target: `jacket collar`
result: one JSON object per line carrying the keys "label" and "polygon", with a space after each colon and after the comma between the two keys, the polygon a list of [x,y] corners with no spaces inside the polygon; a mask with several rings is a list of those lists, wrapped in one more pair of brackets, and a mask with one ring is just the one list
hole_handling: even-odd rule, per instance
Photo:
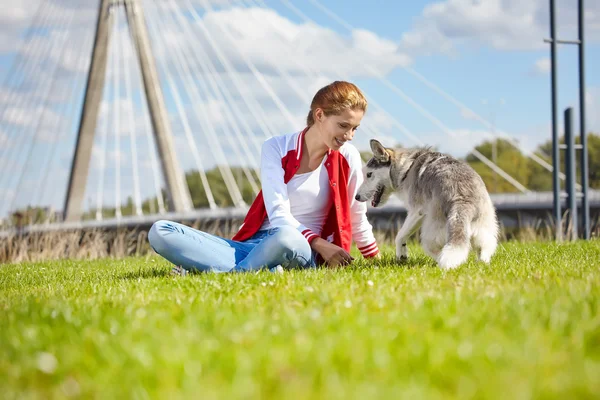
{"label": "jacket collar", "polygon": [[[303,145],[303,143],[304,137],[309,128],[308,126],[298,133],[296,140],[295,147],[296,155],[296,159],[298,162],[298,166],[302,157]],[[325,156],[329,157],[332,153],[335,150],[329,149],[328,150]]]}
{"label": "jacket collar", "polygon": [[302,156],[303,140],[305,134],[309,128],[310,127],[306,127],[306,128],[298,133],[296,140],[296,149],[295,147],[296,153],[297,161],[300,161]]}

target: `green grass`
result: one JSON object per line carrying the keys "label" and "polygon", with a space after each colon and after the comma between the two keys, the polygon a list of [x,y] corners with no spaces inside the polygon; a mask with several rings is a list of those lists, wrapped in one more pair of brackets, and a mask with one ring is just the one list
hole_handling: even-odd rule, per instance
{"label": "green grass", "polygon": [[2,398],[189,398],[218,399],[243,398],[307,399],[458,398],[528,399],[533,398],[596,398],[600,393],[600,242],[503,244],[489,267],[473,261],[455,271],[442,272],[414,246],[407,265],[395,265],[388,259],[373,263],[360,262],[345,270],[288,271],[281,275],[269,273],[226,275],[208,274],[174,278],[169,276],[169,264],[157,256],[119,260],[51,262],[0,266],[0,393]]}

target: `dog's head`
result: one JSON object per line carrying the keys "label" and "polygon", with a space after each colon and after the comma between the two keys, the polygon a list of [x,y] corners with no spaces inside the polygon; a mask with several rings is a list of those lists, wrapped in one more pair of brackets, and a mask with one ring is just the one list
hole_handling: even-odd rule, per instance
{"label": "dog's head", "polygon": [[394,150],[386,148],[377,140],[373,139],[369,142],[374,156],[368,161],[364,169],[364,180],[357,192],[355,199],[362,202],[372,199],[371,204],[375,207],[386,202],[393,191],[392,183],[390,175],[390,170],[394,156]]}

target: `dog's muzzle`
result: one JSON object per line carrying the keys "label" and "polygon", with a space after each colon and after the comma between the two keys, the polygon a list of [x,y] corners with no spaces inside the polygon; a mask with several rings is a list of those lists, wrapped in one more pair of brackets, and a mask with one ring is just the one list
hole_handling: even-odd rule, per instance
{"label": "dog's muzzle", "polygon": [[380,203],[382,199],[384,193],[385,187],[383,186],[378,186],[375,193],[374,193],[371,204],[373,207],[377,207]]}

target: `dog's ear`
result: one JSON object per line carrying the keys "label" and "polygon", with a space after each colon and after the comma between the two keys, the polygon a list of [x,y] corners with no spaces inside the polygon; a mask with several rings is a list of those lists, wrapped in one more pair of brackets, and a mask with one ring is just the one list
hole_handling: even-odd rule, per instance
{"label": "dog's ear", "polygon": [[370,142],[370,146],[374,156],[378,161],[383,162],[388,162],[390,158],[390,156],[388,152],[384,146],[378,141],[375,139],[371,139]]}

